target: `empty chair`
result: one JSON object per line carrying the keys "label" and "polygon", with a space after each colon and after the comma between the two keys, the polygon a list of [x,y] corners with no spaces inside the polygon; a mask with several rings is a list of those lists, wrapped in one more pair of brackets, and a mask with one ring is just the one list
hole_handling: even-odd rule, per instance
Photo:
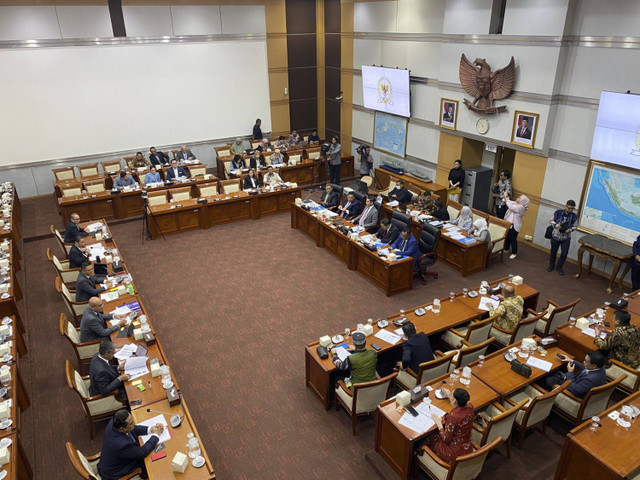
{"label": "empty chair", "polygon": [[356,423],[357,417],[369,415],[375,411],[380,403],[386,399],[388,390],[392,381],[397,376],[396,372],[383,378],[372,381],[353,385],[353,391],[349,390],[341,379],[336,386],[335,393],[335,400],[336,412],[341,404],[352,418],[352,434],[356,436]]}
{"label": "empty chair", "polygon": [[592,388],[582,399],[577,397],[567,390],[559,394],[555,399],[553,409],[558,414],[576,425],[605,410],[612,394],[619,384],[626,379],[626,375],[624,374],[614,380],[601,386]]}
{"label": "empty chair", "polygon": [[66,167],[51,169],[54,174],[56,181],[71,180],[75,179],[75,170],[73,166],[68,166],[70,167]]}
{"label": "empty chair", "polygon": [[199,186],[198,187],[199,196],[202,197],[217,195],[218,193],[218,186],[217,182],[212,182],[214,183],[209,183],[203,184]]}
{"label": "empty chair", "polygon": [[485,355],[488,347],[495,340],[494,337],[490,337],[490,338],[476,345],[472,345],[463,340],[462,339],[461,345],[453,359],[449,370],[460,369],[472,362],[478,359],[480,355]]}
{"label": "empty chair", "polygon": [[493,441],[469,454],[457,457],[453,463],[449,464],[440,459],[440,458],[424,444],[418,452],[416,458],[416,464],[428,474],[430,478],[438,480],[473,480],[479,477],[482,471],[483,465],[489,452],[501,445],[503,441],[502,437],[497,437]]}
{"label": "empty chair", "polygon": [[204,165],[194,165],[189,167],[189,171],[192,178],[200,175],[203,176],[207,173],[206,170],[206,166]]}
{"label": "empty chair", "polygon": [[71,196],[80,195],[82,192],[82,183],[78,182],[71,182],[60,186],[60,189],[63,197],[67,197]]}
{"label": "empty chair", "polygon": [[56,291],[62,296],[63,300],[67,306],[76,326],[79,326],[80,320],[85,310],[88,306],[88,302],[76,302],[75,297],[75,293],[70,292],[69,290],[59,277],[56,277],[54,284]]}
{"label": "empty chair", "polygon": [[496,217],[490,216],[487,226],[490,234],[491,242],[488,247],[487,258],[487,267],[489,266],[493,257],[500,255],[500,262],[503,263],[504,245],[507,234],[511,225],[511,223]]}
{"label": "empty chair", "polygon": [[102,192],[106,190],[105,184],[105,180],[94,180],[92,181],[88,181],[84,182],[84,186],[88,194]]}
{"label": "empty chair", "polygon": [[427,222],[423,226],[418,239],[418,244],[421,254],[418,261],[418,267],[422,280],[422,285],[426,284],[428,275],[438,279],[438,272],[429,272],[426,270],[437,263],[437,254],[436,250],[441,234],[440,230]]}
{"label": "empty chair", "polygon": [[62,234],[56,229],[54,225],[50,225],[50,231],[62,249],[63,252],[65,256],[65,258],[68,258],[68,255],[70,250],[73,245],[73,243],[65,243]]}
{"label": "empty chair", "polygon": [[301,155],[299,154],[295,155],[289,155],[288,158],[288,163],[297,163],[301,162]]}
{"label": "empty chair", "polygon": [[395,380],[395,384],[399,389],[406,390],[414,388],[419,384],[427,383],[434,379],[447,373],[453,358],[456,354],[455,350],[446,354],[436,350],[434,360],[421,363],[417,373],[409,368],[405,370],[400,370]]}
{"label": "empty chair", "polygon": [[[100,478],[98,470],[98,464],[101,456],[101,452],[91,456],[87,457],[71,442],[66,442],[66,448],[69,459],[73,467],[83,480],[96,480]],[[141,480],[140,474],[142,469],[138,469],[133,472],[119,479],[120,480]]]}
{"label": "empty chair", "polygon": [[238,192],[240,191],[240,180],[238,179],[230,179],[232,180],[228,180],[220,181],[220,185],[222,192],[223,193],[228,194]]}
{"label": "empty chair", "polygon": [[400,232],[406,227],[411,225],[411,217],[406,214],[396,210],[394,210],[390,220],[391,224],[396,226]]}
{"label": "empty chair", "polygon": [[451,328],[444,332],[441,339],[446,345],[452,348],[459,348],[464,339],[469,345],[475,345],[484,341],[489,337],[489,333],[494,321],[498,316],[497,314],[486,318],[488,319],[473,321],[469,325]]}
{"label": "empty chair", "polygon": [[[560,306],[556,302],[549,300],[546,308],[544,309],[545,313],[539,320],[535,329],[536,334],[544,337],[553,334],[558,326],[568,322],[572,314],[574,308],[581,298],[579,298],[566,305]],[[528,309],[529,316],[537,315],[537,312]]]}
{"label": "empty chair", "polygon": [[167,191],[159,191],[153,192],[149,191],[147,195],[148,195],[148,202],[149,206],[153,206],[168,203],[167,195]]}
{"label": "empty chair", "polygon": [[190,199],[190,197],[191,187],[182,187],[180,188],[175,188],[170,191],[172,201],[177,202],[184,201]]}
{"label": "empty chair", "polygon": [[636,392],[640,385],[640,369],[635,369],[615,359],[610,359],[610,366],[606,368],[606,372],[608,380],[614,380],[626,374],[626,378],[618,385],[619,389],[625,392],[630,393]]}
{"label": "empty chair", "polygon": [[98,163],[88,163],[86,164],[78,165],[78,169],[81,177],[97,176],[99,174],[98,169]]}
{"label": "empty chair", "polygon": [[484,428],[474,423],[470,438],[481,447],[491,442],[498,437],[503,438],[507,448],[507,457],[510,458],[511,454],[510,444],[511,434],[514,422],[519,411],[528,403],[527,398],[506,409],[499,403],[494,403],[480,411],[491,418]]}
{"label": "empty chair", "polygon": [[100,339],[88,342],[80,342],[80,330],[72,325],[68,320],[65,314],[61,312],[59,319],[59,331],[62,336],[66,337],[71,344],[76,355],[78,367],[81,372],[85,373],[89,371],[90,362],[94,354],[98,352],[101,341]]}
{"label": "empty chair", "polygon": [[46,253],[47,259],[51,262],[54,267],[59,278],[66,284],[71,284],[75,285],[76,280],[81,268],[69,268],[69,261],[67,260],[60,261],[52,252],[51,249],[47,248]]}
{"label": "empty chair", "polygon": [[102,167],[105,174],[114,174],[118,173],[121,169],[122,168],[120,159],[115,159],[109,161],[101,162]]}
{"label": "empty chair", "polygon": [[539,319],[542,317],[543,313],[529,318],[521,319],[513,332],[509,332],[496,325],[491,328],[490,335],[495,337],[496,339],[495,343],[501,347],[501,348],[512,344],[532,335]]}
{"label": "empty chair", "polygon": [[227,146],[219,147],[215,147],[215,149],[217,157],[221,157],[230,156],[231,154],[230,148],[227,144]]}
{"label": "empty chair", "polygon": [[406,182],[406,186],[407,190],[411,193],[412,197],[411,201],[415,201],[420,195],[422,193],[422,189],[419,187],[411,183]]}
{"label": "empty chair", "polygon": [[93,439],[94,433],[94,422],[110,418],[117,411],[126,406],[126,400],[120,400],[116,399],[117,389],[106,396],[101,394],[93,396],[89,394],[90,381],[88,376],[83,377],[76,371],[67,359],[65,362],[65,371],[68,387],[76,393],[81,401],[86,416],[89,422],[90,432],[90,438]]}
{"label": "empty chair", "polygon": [[373,177],[371,177],[370,175],[366,175],[364,176],[359,180],[366,184],[368,188],[372,188],[371,187],[373,184]]}

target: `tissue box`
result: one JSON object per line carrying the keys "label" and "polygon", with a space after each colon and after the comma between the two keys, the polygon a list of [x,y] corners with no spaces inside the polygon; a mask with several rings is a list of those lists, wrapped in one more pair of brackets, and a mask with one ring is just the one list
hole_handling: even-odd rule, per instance
{"label": "tissue box", "polygon": [[3,465],[8,464],[10,461],[10,454],[8,448],[4,447],[5,448],[0,448],[0,464]]}
{"label": "tissue box", "polygon": [[180,452],[177,452],[172,461],[172,469],[174,472],[183,473],[186,469],[188,465],[188,457],[184,454]]}
{"label": "tissue box", "polygon": [[396,402],[398,405],[403,407],[411,403],[411,395],[409,391],[402,391],[396,395]]}
{"label": "tissue box", "polygon": [[151,346],[155,344],[156,342],[155,338],[152,332],[150,331],[146,331],[148,332],[143,332],[143,339],[145,342],[147,346]]}
{"label": "tissue box", "polygon": [[159,363],[154,363],[150,365],[150,370],[152,377],[156,377],[160,376],[160,368]]}
{"label": "tissue box", "polygon": [[8,402],[4,402],[0,403],[0,419],[2,419],[10,417],[10,408]]}
{"label": "tissue box", "polygon": [[9,267],[9,263],[8,259],[3,259],[1,260],[0,261],[0,268],[7,268]]}
{"label": "tissue box", "polygon": [[133,330],[134,338],[134,340],[142,340],[143,336],[143,333],[141,328],[139,328]]}
{"label": "tissue box", "polygon": [[523,279],[521,276],[517,275],[518,276],[514,276],[512,280],[513,285],[517,285],[516,286],[524,284],[523,283]]}
{"label": "tissue box", "polygon": [[590,325],[589,321],[588,319],[584,317],[581,317],[577,319],[576,324],[576,328],[581,329],[579,330],[584,330],[584,329],[589,327]]}
{"label": "tissue box", "polygon": [[363,332],[367,337],[373,334],[373,326],[368,324],[364,326],[363,331]]}
{"label": "tissue box", "polygon": [[11,353],[11,346],[7,343],[3,343],[5,344],[0,344],[0,357]]}
{"label": "tissue box", "polygon": [[537,346],[537,344],[535,340],[531,338],[524,338],[522,341],[522,347],[532,348]]}
{"label": "tissue box", "polygon": [[10,382],[12,378],[10,368],[8,368],[0,370],[0,383]]}
{"label": "tissue box", "polygon": [[0,336],[7,336],[11,334],[11,333],[10,329],[8,325],[1,325],[0,328]]}
{"label": "tissue box", "polygon": [[0,285],[0,293],[8,293],[9,285],[10,284],[6,283]]}
{"label": "tissue box", "polygon": [[120,297],[121,296],[126,294],[126,287],[122,285],[120,285],[119,287],[118,285],[117,292]]}
{"label": "tissue box", "polygon": [[96,233],[95,237],[96,241],[101,241],[102,239],[102,234],[100,233]]}
{"label": "tissue box", "polygon": [[3,250],[1,251],[8,252],[9,250],[9,243],[5,241],[5,242],[0,245],[0,248]]}
{"label": "tissue box", "polygon": [[325,348],[329,346],[332,342],[331,343],[331,338],[327,335],[320,337],[319,342],[320,346],[325,347]]}

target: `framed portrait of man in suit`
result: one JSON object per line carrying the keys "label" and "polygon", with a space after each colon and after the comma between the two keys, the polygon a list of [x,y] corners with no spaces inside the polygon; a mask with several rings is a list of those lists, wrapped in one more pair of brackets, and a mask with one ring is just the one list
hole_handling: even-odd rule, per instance
{"label": "framed portrait of man in suit", "polygon": [[534,148],[536,133],[540,114],[520,111],[515,111],[514,120],[511,139],[511,143],[523,146],[530,148]]}
{"label": "framed portrait of man in suit", "polygon": [[441,98],[440,110],[439,117],[440,121],[439,125],[444,128],[455,130],[457,129],[457,123],[458,101],[456,100]]}

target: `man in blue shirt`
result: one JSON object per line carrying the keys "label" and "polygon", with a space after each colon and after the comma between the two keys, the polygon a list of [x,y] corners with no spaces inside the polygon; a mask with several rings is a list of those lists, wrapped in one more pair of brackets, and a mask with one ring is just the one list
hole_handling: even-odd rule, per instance
{"label": "man in blue shirt", "polygon": [[[568,254],[570,244],[571,234],[577,227],[578,216],[573,212],[576,205],[573,200],[568,200],[564,209],[555,210],[553,218],[550,222],[553,227],[549,263],[547,271],[551,272],[555,268],[559,275],[564,275],[563,268],[564,263]],[[556,256],[559,248],[562,252],[556,264]]]}
{"label": "man in blue shirt", "polygon": [[126,171],[121,171],[115,179],[114,184],[114,188],[117,188],[119,190],[127,186],[129,186],[133,188],[136,184],[135,180],[130,176],[128,175]]}
{"label": "man in blue shirt", "polygon": [[418,244],[409,227],[403,228],[399,237],[392,243],[391,247],[397,254],[405,256],[411,256],[414,260],[414,270],[418,270],[418,261],[420,256],[420,252]]}

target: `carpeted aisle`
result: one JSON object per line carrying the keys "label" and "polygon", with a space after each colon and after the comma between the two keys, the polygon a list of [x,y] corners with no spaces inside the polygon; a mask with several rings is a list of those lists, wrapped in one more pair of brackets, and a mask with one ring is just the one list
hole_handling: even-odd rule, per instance
{"label": "carpeted aisle", "polygon": [[[337,332],[371,317],[376,318],[446,295],[451,291],[515,273],[542,292],[540,308],[547,296],[563,303],[582,295],[579,313],[616,296],[605,294],[606,281],[596,275],[577,281],[570,277],[576,266],[567,265],[565,278],[545,271],[547,255],[524,244],[516,261],[495,262],[490,270],[463,279],[458,272],[438,263],[439,278],[423,287],[416,277],[413,290],[387,299],[382,291],[296,230],[290,228],[290,215],[280,215],[176,235],[142,244],[140,221],[121,223],[111,228],[159,336],[219,479],[318,479],[330,476],[370,480],[377,477],[363,456],[374,447],[374,418],[359,420],[357,437],[351,436],[350,419],[343,411],[325,411],[304,383],[304,345],[325,334]],[[38,479],[57,480],[76,478],[64,449],[64,441],[72,441],[90,455],[99,451],[104,423],[98,424],[96,438],[90,443],[87,423],[77,397],[66,387],[63,370],[64,359],[73,359],[71,348],[58,333],[58,315],[66,309],[53,287],[54,272],[44,256],[47,246],[60,253],[53,239],[26,242],[24,247],[25,291],[30,351],[23,361],[32,405],[23,418],[23,440]],[[538,432],[529,438],[522,453],[515,446],[511,461],[501,454],[488,459],[492,479],[516,476],[541,480],[553,476],[567,428],[563,423],[554,421],[545,438]],[[29,218],[29,210],[52,200],[40,199],[24,206],[23,217]],[[49,215],[44,221],[62,227],[58,218]]]}

